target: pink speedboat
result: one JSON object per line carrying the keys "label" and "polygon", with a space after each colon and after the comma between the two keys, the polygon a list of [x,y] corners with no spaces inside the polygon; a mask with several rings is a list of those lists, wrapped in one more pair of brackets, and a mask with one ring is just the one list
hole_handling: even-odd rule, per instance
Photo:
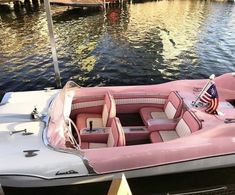
{"label": "pink speedboat", "polygon": [[12,187],[23,188],[38,187],[61,186],[78,184],[82,186],[91,183],[110,181],[117,175],[124,173],[127,179],[150,178],[157,176],[233,167],[235,166],[235,73],[229,73],[215,78],[214,83],[218,92],[218,106],[215,113],[207,113],[208,104],[195,102],[205,89],[206,80],[181,80],[155,85],[81,88],[72,82],[68,82],[62,90],[53,90],[6,93],[0,105],[0,152],[0,184],[6,189]]}

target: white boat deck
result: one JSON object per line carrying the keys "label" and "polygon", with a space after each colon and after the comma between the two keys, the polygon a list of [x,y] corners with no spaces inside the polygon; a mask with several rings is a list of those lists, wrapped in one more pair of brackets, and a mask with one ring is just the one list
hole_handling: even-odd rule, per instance
{"label": "white boat deck", "polygon": [[[33,179],[24,185],[29,185],[30,182],[34,183],[37,178],[44,178],[48,179],[56,177],[61,177],[65,175],[55,173],[68,171],[67,163],[70,164],[69,170],[73,170],[78,173],[77,169],[79,167],[84,166],[82,159],[79,156],[67,153],[57,152],[44,144],[43,139],[43,131],[45,128],[45,122],[30,119],[30,114],[36,105],[40,113],[45,113],[52,96],[58,92],[56,90],[47,92],[43,91],[8,93],[3,99],[0,109],[0,165],[1,175],[7,174],[8,175],[31,175]],[[14,185],[23,186],[22,182],[15,177]],[[0,181],[1,185],[8,186],[7,179]],[[24,135],[23,131],[25,128],[29,135]],[[26,152],[29,150],[37,150],[34,152]],[[84,173],[88,174],[85,167],[84,168]],[[82,174],[80,168],[79,170],[79,174]]]}

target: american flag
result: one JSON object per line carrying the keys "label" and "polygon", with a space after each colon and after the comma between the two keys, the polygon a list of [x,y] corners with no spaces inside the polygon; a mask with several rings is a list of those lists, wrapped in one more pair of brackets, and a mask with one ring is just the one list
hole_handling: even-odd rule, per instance
{"label": "american flag", "polygon": [[208,103],[209,106],[208,107],[205,111],[208,113],[212,114],[216,114],[217,113],[216,109],[218,108],[219,102],[218,94],[216,88],[215,84],[212,84],[208,89],[208,90],[204,92],[200,98],[201,101],[205,103]]}

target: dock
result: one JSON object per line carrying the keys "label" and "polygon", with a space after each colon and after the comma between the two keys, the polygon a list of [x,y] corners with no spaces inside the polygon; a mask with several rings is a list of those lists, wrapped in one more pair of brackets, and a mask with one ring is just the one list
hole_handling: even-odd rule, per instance
{"label": "dock", "polygon": [[55,4],[63,5],[72,6],[82,6],[86,7],[97,6],[102,6],[104,2],[103,0],[50,0],[50,3]]}
{"label": "dock", "polygon": [[[80,7],[82,8],[87,7],[103,7],[108,6],[111,4],[121,4],[125,1],[128,1],[126,0],[49,0],[51,4],[61,5],[62,6]],[[44,0],[0,0],[0,9],[1,7],[1,6],[5,6],[13,4],[15,10],[19,10],[21,7],[26,6],[30,4],[37,6],[39,5],[39,1],[41,3],[43,3]]]}
{"label": "dock", "polygon": [[40,3],[43,3],[43,0],[0,0],[0,10],[7,11],[7,12],[12,11],[12,5],[14,5],[13,8],[15,11],[19,11],[20,10],[24,7],[28,8],[32,6],[33,4],[33,7],[38,8]]}
{"label": "dock", "polygon": [[4,195],[4,191],[3,190],[1,184],[0,185],[0,195]]}
{"label": "dock", "polygon": [[126,179],[125,174],[123,174],[116,176],[112,181],[112,182],[107,195],[132,195],[132,193],[128,183]]}

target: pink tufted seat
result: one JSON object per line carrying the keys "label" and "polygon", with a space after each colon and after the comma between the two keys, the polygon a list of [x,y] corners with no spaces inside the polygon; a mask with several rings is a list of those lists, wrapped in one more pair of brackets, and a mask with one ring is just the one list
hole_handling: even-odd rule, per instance
{"label": "pink tufted seat", "polygon": [[114,118],[116,115],[116,107],[115,102],[113,97],[110,93],[106,93],[104,98],[104,102],[103,109],[101,114],[85,113],[78,114],[76,120],[76,125],[79,131],[80,130],[84,128],[89,128],[90,121],[92,121],[92,126],[93,128],[108,127],[106,126],[110,127],[112,118]]}
{"label": "pink tufted seat", "polygon": [[146,126],[149,119],[174,119],[179,117],[181,113],[182,109],[183,101],[182,99],[177,92],[172,91],[169,95],[167,99],[163,109],[162,108],[150,107],[145,107],[140,109],[140,114],[143,121]]}
{"label": "pink tufted seat", "polygon": [[115,117],[112,121],[111,126],[108,137],[107,143],[102,143],[82,142],[81,144],[81,148],[84,149],[100,148],[107,147],[114,147],[125,146],[125,136],[124,131],[121,125],[119,118]]}
{"label": "pink tufted seat", "polygon": [[201,129],[202,125],[200,120],[197,118],[195,114],[189,111],[186,111],[181,118],[178,123],[176,123],[174,128],[172,129],[162,129],[158,128],[154,131],[150,133],[150,139],[152,143],[163,142],[169,141],[174,139],[190,135],[192,133],[200,129]]}

